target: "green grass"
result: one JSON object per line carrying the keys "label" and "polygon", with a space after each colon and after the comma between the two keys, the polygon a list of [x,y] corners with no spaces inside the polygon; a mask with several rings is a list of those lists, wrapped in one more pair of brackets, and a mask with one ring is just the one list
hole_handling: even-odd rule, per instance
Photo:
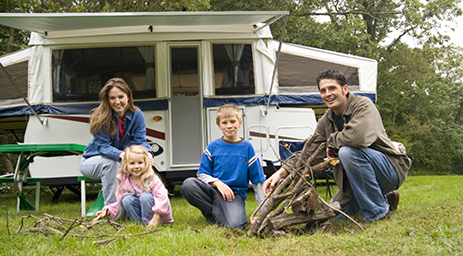
{"label": "green grass", "polygon": [[[317,233],[312,235],[307,233],[277,238],[247,238],[244,232],[217,226],[207,226],[199,211],[190,205],[177,193],[171,199],[175,223],[166,225],[164,229],[149,235],[120,239],[105,245],[95,245],[91,243],[97,239],[85,239],[68,236],[61,240],[59,235],[45,235],[40,233],[16,232],[20,225],[21,217],[30,214],[42,217],[44,212],[57,217],[73,220],[80,217],[80,197],[69,192],[62,195],[58,205],[49,205],[52,195],[44,190],[41,197],[40,213],[24,212],[16,214],[15,210],[16,198],[10,194],[0,194],[0,206],[5,205],[8,209],[10,230],[12,234],[8,235],[6,224],[5,208],[0,208],[0,255],[7,255],[463,255],[463,213],[462,209],[463,195],[463,176],[410,176],[400,189],[400,204],[398,210],[393,212],[389,220],[372,223],[365,226],[365,233],[346,220],[334,224],[337,234]],[[146,231],[141,225],[125,223],[129,228],[121,232],[134,234]],[[248,217],[256,207],[254,195],[250,193],[246,203]],[[87,210],[97,195],[94,191],[87,203]],[[27,195],[32,203],[34,194],[32,190],[28,190]],[[26,218],[25,226],[30,227],[34,221]],[[113,235],[115,231],[110,228],[104,231]],[[321,186],[319,192],[321,196],[326,197]]]}

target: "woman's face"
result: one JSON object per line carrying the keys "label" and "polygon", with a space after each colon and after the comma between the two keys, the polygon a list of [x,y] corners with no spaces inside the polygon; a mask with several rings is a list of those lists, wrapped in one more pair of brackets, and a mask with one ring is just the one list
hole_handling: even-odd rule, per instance
{"label": "woman's face", "polygon": [[116,114],[119,118],[123,118],[127,110],[128,106],[128,98],[127,94],[118,88],[117,87],[113,87],[109,92],[108,94],[109,104],[111,108]]}

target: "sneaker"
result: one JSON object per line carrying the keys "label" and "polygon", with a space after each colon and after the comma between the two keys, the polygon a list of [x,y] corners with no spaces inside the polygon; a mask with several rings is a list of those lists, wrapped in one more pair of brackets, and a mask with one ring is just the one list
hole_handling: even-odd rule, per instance
{"label": "sneaker", "polygon": [[399,192],[396,190],[394,190],[386,194],[386,197],[388,202],[390,206],[389,210],[391,211],[395,211],[398,207],[399,201]]}

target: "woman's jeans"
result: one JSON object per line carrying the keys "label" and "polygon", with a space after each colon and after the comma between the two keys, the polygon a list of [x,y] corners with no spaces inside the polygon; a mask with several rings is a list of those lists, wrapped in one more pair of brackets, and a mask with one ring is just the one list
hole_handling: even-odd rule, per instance
{"label": "woman's jeans", "polygon": [[108,205],[112,203],[116,202],[116,190],[118,185],[118,181],[116,177],[117,171],[118,173],[120,162],[100,156],[92,156],[94,157],[86,158],[82,157],[79,168],[81,173],[85,176],[92,179],[101,179],[103,196],[105,205]]}
{"label": "woman's jeans", "polygon": [[[385,216],[389,210],[389,205],[384,195],[393,190],[398,189],[399,185],[399,178],[394,167],[384,154],[376,150],[369,148],[354,148],[343,145],[338,152],[340,163],[348,179],[352,192],[352,200],[341,206],[343,212],[349,215],[363,215],[366,221],[375,221]],[[339,220],[343,216],[339,214],[334,218]]]}
{"label": "woman's jeans", "polygon": [[144,224],[145,226],[149,224],[154,214],[151,208],[155,205],[154,197],[151,193],[143,192],[138,199],[135,195],[127,194],[121,199],[121,203],[126,213],[131,220],[137,222]]}
{"label": "woman's jeans", "polygon": [[246,216],[244,199],[236,192],[234,194],[235,198],[231,202],[224,200],[222,195],[216,188],[209,185],[196,178],[188,178],[183,183],[181,190],[182,196],[192,205],[198,208],[206,219],[208,224],[215,224],[215,223],[232,228],[244,229],[248,222]]}

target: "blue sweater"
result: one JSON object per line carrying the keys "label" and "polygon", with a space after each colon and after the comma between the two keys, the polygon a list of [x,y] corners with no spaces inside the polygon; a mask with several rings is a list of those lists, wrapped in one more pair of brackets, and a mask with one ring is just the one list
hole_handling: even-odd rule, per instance
{"label": "blue sweater", "polygon": [[88,158],[99,155],[103,157],[117,161],[119,161],[119,155],[128,147],[132,145],[142,145],[151,153],[151,149],[146,140],[146,128],[144,118],[142,111],[139,109],[134,112],[127,111],[125,115],[123,124],[124,130],[124,135],[121,141],[119,141],[119,128],[117,116],[113,112],[113,120],[115,123],[117,131],[115,136],[111,137],[103,128],[93,135],[93,138],[84,150],[83,157]]}
{"label": "blue sweater", "polygon": [[229,186],[233,190],[240,194],[245,199],[246,197],[246,191],[249,186],[249,180],[255,185],[266,180],[259,160],[256,155],[251,143],[243,139],[237,142],[230,142],[221,138],[211,142],[207,147],[202,156],[200,166],[197,174],[205,174],[218,179]]}

